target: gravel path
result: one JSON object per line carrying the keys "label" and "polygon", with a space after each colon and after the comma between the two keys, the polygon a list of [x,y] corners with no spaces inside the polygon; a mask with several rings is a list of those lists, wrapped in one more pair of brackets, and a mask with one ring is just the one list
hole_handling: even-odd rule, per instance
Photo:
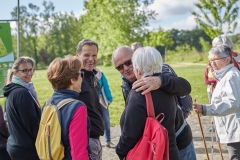
{"label": "gravel path", "polygon": [[[207,159],[206,152],[205,154],[204,144],[202,140],[202,137],[200,127],[198,121],[197,115],[190,115],[187,119],[188,124],[191,126],[193,137],[195,148],[195,149],[197,156],[197,160],[203,160]],[[207,116],[203,117],[201,117],[201,120],[205,137],[206,142],[210,159],[211,160],[221,160],[220,153],[219,154],[218,144],[215,140],[215,136],[214,134],[213,153],[212,155],[212,149],[211,132],[209,132],[209,128],[211,127],[211,118]],[[108,147],[103,147],[103,160],[118,160],[118,157],[115,152],[115,149],[107,148]],[[118,126],[114,126],[116,127],[111,127],[111,137],[113,144],[117,144],[120,134],[120,127]],[[225,144],[221,144],[222,151],[224,159],[227,160],[229,159],[227,149]],[[102,144],[105,144],[104,140],[104,136],[100,138]]]}

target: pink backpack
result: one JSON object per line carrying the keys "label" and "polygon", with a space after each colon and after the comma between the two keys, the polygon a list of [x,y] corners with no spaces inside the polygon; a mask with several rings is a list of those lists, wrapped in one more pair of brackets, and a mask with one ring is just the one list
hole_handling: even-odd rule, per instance
{"label": "pink backpack", "polygon": [[[145,93],[146,102],[146,106],[148,117],[147,117],[144,130],[143,135],[134,147],[128,153],[126,160],[169,160],[169,145],[168,132],[161,124],[164,118],[164,114],[162,113],[155,117],[155,113],[153,105],[151,93],[147,93],[146,95]],[[157,120],[159,116],[163,115],[161,116],[163,116],[161,120],[159,121]]]}
{"label": "pink backpack", "polygon": [[236,52],[232,52],[233,60],[234,65],[239,71],[240,69],[240,54]]}

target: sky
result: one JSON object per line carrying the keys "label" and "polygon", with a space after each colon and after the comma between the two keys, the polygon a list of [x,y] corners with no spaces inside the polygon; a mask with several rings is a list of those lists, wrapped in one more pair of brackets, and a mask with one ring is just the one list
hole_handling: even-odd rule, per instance
{"label": "sky", "polygon": [[[155,29],[161,26],[164,30],[173,29],[173,28],[181,30],[182,29],[186,30],[190,30],[196,27],[197,25],[195,21],[193,16],[191,15],[191,11],[195,11],[198,12],[199,10],[194,6],[194,2],[197,2],[197,0],[156,0],[148,7],[153,10],[158,14],[155,20],[149,20],[150,24],[149,29]],[[83,8],[83,0],[51,0],[55,7],[55,12],[69,12],[73,11],[76,16],[79,16],[84,13]],[[10,14],[13,9],[17,4],[17,0],[0,0],[0,20],[11,19],[11,14]],[[20,5],[24,5],[27,6],[30,2],[40,7],[40,9],[43,8],[42,4],[43,0],[20,0]],[[237,19],[238,23],[237,29],[236,27],[235,33],[240,33],[240,11]],[[15,26],[14,22],[10,24],[12,28]],[[222,31],[226,31],[226,26],[224,26]],[[240,2],[238,2],[238,6],[240,6]]]}

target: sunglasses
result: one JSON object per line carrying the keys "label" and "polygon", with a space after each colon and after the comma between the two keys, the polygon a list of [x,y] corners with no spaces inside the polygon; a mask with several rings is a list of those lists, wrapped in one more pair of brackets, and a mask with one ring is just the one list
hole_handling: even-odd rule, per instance
{"label": "sunglasses", "polygon": [[120,71],[124,69],[124,65],[128,67],[128,66],[132,65],[132,62],[130,58],[129,60],[128,60],[122,64],[114,68],[117,69],[119,71]]}
{"label": "sunglasses", "polygon": [[79,75],[81,75],[82,80],[84,77],[84,71],[79,71]]}
{"label": "sunglasses", "polygon": [[24,73],[24,74],[33,73],[34,73],[35,69],[24,69],[22,70],[18,70],[16,71],[20,71]]}

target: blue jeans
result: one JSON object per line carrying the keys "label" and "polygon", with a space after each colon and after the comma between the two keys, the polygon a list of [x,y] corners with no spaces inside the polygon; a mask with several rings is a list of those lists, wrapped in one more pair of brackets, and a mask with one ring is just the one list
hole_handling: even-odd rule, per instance
{"label": "blue jeans", "polygon": [[193,140],[187,147],[181,150],[179,150],[180,158],[180,160],[196,160],[196,155],[194,147]]}
{"label": "blue jeans", "polygon": [[111,141],[110,136],[110,121],[109,110],[104,107],[102,107],[103,114],[104,126],[104,134],[105,140],[106,142],[110,142]]}

